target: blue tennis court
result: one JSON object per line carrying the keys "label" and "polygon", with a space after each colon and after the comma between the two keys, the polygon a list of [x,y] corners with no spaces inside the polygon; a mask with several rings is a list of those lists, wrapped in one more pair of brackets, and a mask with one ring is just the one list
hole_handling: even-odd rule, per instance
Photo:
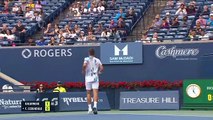
{"label": "blue tennis court", "polygon": [[0,115],[0,120],[157,120],[155,119],[160,120],[213,120],[213,111],[100,111],[98,115],[89,115],[85,112],[68,112],[48,113],[42,113],[18,114],[10,114]]}

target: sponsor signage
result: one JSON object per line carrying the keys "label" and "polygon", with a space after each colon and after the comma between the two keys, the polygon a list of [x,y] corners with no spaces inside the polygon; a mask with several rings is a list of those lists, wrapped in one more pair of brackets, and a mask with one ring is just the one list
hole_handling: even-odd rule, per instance
{"label": "sponsor signage", "polygon": [[197,57],[199,56],[197,56],[199,53],[200,52],[198,48],[184,47],[185,48],[179,47],[178,47],[175,45],[170,47],[163,45],[162,46],[158,46],[155,51],[155,54],[157,58],[162,59],[169,57],[171,57],[177,60],[197,60]]}
{"label": "sponsor signage", "polygon": [[54,58],[63,57],[71,57],[72,55],[72,49],[70,48],[65,48],[67,47],[61,48],[57,48],[51,47],[49,48],[42,48],[44,49],[40,48],[29,49],[27,48],[22,50],[21,53],[22,57],[26,59],[33,58],[52,58],[56,57]]}
{"label": "sponsor signage", "polygon": [[[60,98],[59,96],[60,102],[60,106],[59,111],[66,111],[83,110],[88,110],[87,100],[86,97],[86,93],[84,92],[73,92],[69,93],[60,93]],[[98,109],[101,110],[110,110],[110,106],[109,105],[108,99],[105,92],[100,92],[99,94]],[[93,103],[93,100],[92,101]]]}
{"label": "sponsor signage", "polygon": [[184,97],[183,99],[184,103],[184,107],[190,106],[203,107],[213,107],[213,80],[208,80],[198,79],[196,80],[185,80],[183,84],[183,91]]}
{"label": "sponsor signage", "polygon": [[50,101],[22,101],[21,106],[21,110],[24,111],[30,111],[45,112],[50,112],[51,110],[51,106]]}
{"label": "sponsor signage", "polygon": [[105,64],[141,64],[142,62],[142,44],[140,43],[136,43],[132,42],[134,43],[105,43],[101,44],[101,55],[100,55],[102,63]]}
{"label": "sponsor signage", "polygon": [[35,101],[35,93],[0,93],[0,113],[20,113],[22,112],[21,107],[22,100],[23,101]]}
{"label": "sponsor signage", "polygon": [[151,109],[151,110],[158,109],[179,109],[179,92],[177,91],[137,91],[135,92],[121,92],[120,95],[120,110],[134,110]]}
{"label": "sponsor signage", "polygon": [[59,93],[57,92],[54,93],[40,93],[36,95],[36,101],[50,101],[50,105],[49,108],[50,106],[50,111],[56,111],[54,112],[59,111]]}

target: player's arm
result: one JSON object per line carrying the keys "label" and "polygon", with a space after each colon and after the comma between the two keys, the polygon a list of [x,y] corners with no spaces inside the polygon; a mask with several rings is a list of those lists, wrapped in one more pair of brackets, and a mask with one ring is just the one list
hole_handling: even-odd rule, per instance
{"label": "player's arm", "polygon": [[99,65],[99,69],[98,73],[101,74],[103,72],[104,68],[101,62]]}
{"label": "player's arm", "polygon": [[87,61],[85,59],[84,62],[82,66],[82,73],[85,74],[87,65]]}

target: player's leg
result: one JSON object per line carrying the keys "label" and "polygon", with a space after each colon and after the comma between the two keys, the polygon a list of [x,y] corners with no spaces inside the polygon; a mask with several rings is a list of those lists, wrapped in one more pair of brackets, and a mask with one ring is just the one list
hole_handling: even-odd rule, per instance
{"label": "player's leg", "polygon": [[97,114],[97,109],[98,99],[99,99],[98,95],[99,89],[98,91],[99,86],[99,82],[96,82],[92,84],[93,94],[93,98],[94,102],[93,111],[94,114]]}
{"label": "player's leg", "polygon": [[92,85],[93,84],[89,83],[86,82],[85,84],[87,92],[87,96],[88,110],[88,114],[92,113],[92,110],[91,99]]}

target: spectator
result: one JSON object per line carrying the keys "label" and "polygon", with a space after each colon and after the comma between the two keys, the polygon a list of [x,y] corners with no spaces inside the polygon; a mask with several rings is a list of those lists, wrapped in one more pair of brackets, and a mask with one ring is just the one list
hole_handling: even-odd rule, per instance
{"label": "spectator", "polygon": [[99,2],[98,7],[97,9],[99,13],[103,13],[101,12],[105,11],[105,7],[100,3]]}
{"label": "spectator", "polygon": [[90,13],[96,13],[97,11],[97,9],[94,3],[92,5],[91,3],[91,8],[89,10]]}
{"label": "spectator", "polygon": [[101,34],[103,30],[103,27],[101,23],[99,23],[98,26],[98,28],[96,28],[95,33],[97,34]]}
{"label": "spectator", "polygon": [[194,30],[190,30],[190,32],[188,36],[188,38],[192,41],[196,40],[197,39],[196,35],[196,31]]}
{"label": "spectator", "polygon": [[167,7],[169,8],[173,8],[174,6],[174,0],[168,0],[167,3]]}
{"label": "spectator", "polygon": [[170,27],[168,22],[166,18],[163,18],[161,28],[164,29],[169,29],[169,27]]}
{"label": "spectator", "polygon": [[17,36],[15,37],[18,37],[21,41],[23,44],[25,41],[26,34],[26,30],[24,24],[23,26],[21,21],[18,21],[17,25],[13,28],[12,33],[13,33]]}
{"label": "spectator", "polygon": [[169,24],[170,26],[172,24],[172,20],[171,16],[169,12],[167,12],[165,17],[167,21]]}
{"label": "spectator", "polygon": [[25,17],[28,19],[33,20],[34,16],[34,12],[28,7],[26,9]]}
{"label": "spectator", "polygon": [[75,24],[74,29],[75,33],[78,34],[79,34],[81,30],[77,24]]}
{"label": "spectator", "polygon": [[161,27],[162,23],[161,18],[160,20],[160,15],[158,13],[155,17],[155,20],[153,20],[152,27],[158,29]]}
{"label": "spectator", "polygon": [[45,88],[44,88],[43,84],[40,84],[38,89],[35,91],[38,93],[44,93],[45,92]]}
{"label": "spectator", "polygon": [[207,21],[207,25],[209,26],[213,26],[213,12],[212,14],[211,12],[210,17]]}
{"label": "spectator", "polygon": [[19,7],[18,11],[16,13],[17,16],[22,16],[23,18],[24,14],[24,13],[21,7]]}
{"label": "spectator", "polygon": [[202,14],[205,15],[209,15],[210,13],[210,11],[207,5],[206,4],[203,8],[203,10]]}
{"label": "spectator", "polygon": [[59,34],[60,29],[58,24],[55,24],[54,27],[54,32],[55,34]]}
{"label": "spectator", "polygon": [[112,0],[108,6],[109,8],[114,9],[115,9],[116,4],[116,0]]}
{"label": "spectator", "polygon": [[5,24],[1,25],[3,26],[1,31],[0,34],[0,40],[1,40],[5,39],[9,41],[13,41],[15,38],[15,36],[13,35],[11,30],[7,28],[9,27]]}
{"label": "spectator", "polygon": [[28,41],[28,46],[35,46],[36,45],[34,40],[31,38],[29,38]]}
{"label": "spectator", "polygon": [[147,33],[148,32],[142,34],[141,42],[142,41],[144,43],[150,43],[151,42],[149,36],[148,38]]}
{"label": "spectator", "polygon": [[76,39],[77,37],[77,35],[74,30],[71,30],[69,36],[69,38]]}
{"label": "spectator", "polygon": [[53,91],[54,92],[66,92],[66,89],[62,86],[62,82],[58,81],[57,86]]}
{"label": "spectator", "polygon": [[175,15],[178,15],[178,17],[183,17],[187,15],[187,12],[184,4],[182,3],[179,8],[176,12]]}
{"label": "spectator", "polygon": [[71,33],[71,31],[69,25],[65,25],[64,31],[64,35],[62,35],[66,38],[69,38]]}
{"label": "spectator", "polygon": [[55,38],[52,36],[48,44],[48,46],[53,46],[57,45]]}
{"label": "spectator", "polygon": [[17,3],[15,3],[14,7],[12,9],[12,13],[16,13],[20,8],[19,8]]}
{"label": "spectator", "polygon": [[114,28],[110,29],[110,37],[108,38],[113,38],[115,41],[120,40],[121,40],[121,38],[118,30],[116,29],[118,28],[112,27]]}
{"label": "spectator", "polygon": [[66,41],[64,37],[63,36],[60,38],[59,45],[60,46],[62,46],[66,44]]}
{"label": "spectator", "polygon": [[106,0],[102,0],[101,3],[104,8],[108,7],[107,6],[107,4]]}
{"label": "spectator", "polygon": [[118,28],[125,28],[125,22],[121,16],[118,21],[117,29]]}
{"label": "spectator", "polygon": [[125,18],[126,16],[126,14],[124,13],[122,8],[120,8],[119,12],[116,14],[115,19],[116,20],[118,20],[120,17]]}
{"label": "spectator", "polygon": [[203,29],[206,25],[206,21],[201,14],[199,17],[200,18],[196,20],[196,24],[199,22]]}
{"label": "spectator", "polygon": [[34,16],[33,20],[34,20],[38,23],[38,27],[41,29],[43,29],[44,23],[43,19],[42,21],[42,16],[37,10],[34,14]]}
{"label": "spectator", "polygon": [[88,32],[88,35],[86,39],[88,41],[95,41],[96,39],[96,38],[93,34],[92,32]]}
{"label": "spectator", "polygon": [[170,26],[175,27],[179,27],[180,24],[178,20],[178,19],[177,15],[173,20],[172,25]]}
{"label": "spectator", "polygon": [[113,21],[115,20],[111,20],[109,26],[110,30],[112,28],[116,28],[117,26],[117,24]]}
{"label": "spectator", "polygon": [[8,14],[9,14],[9,0],[5,0],[4,3],[4,9],[3,13]]}
{"label": "spectator", "polygon": [[60,29],[59,31],[58,38],[65,37],[66,37],[66,34],[63,29]]}
{"label": "spectator", "polygon": [[44,35],[52,36],[55,35],[55,31],[52,27],[51,23],[50,22],[47,26],[46,30],[44,31]]}
{"label": "spectator", "polygon": [[110,35],[110,33],[107,29],[103,29],[102,34],[101,32],[101,37],[107,37],[107,39]]}
{"label": "spectator", "polygon": [[94,30],[92,24],[91,23],[88,25],[87,32],[92,32],[93,34]]}
{"label": "spectator", "polygon": [[188,5],[186,10],[188,15],[192,15],[196,14],[196,7],[194,2],[190,2],[189,5],[189,7]]}
{"label": "spectator", "polygon": [[136,15],[134,10],[131,6],[126,15],[127,18],[133,18],[135,20],[136,19]]}
{"label": "spectator", "polygon": [[77,40],[78,41],[86,41],[86,38],[83,31],[81,31],[79,36]]}
{"label": "spectator", "polygon": [[184,16],[180,24],[180,26],[184,26],[184,27],[188,26],[188,16]]}
{"label": "spectator", "polygon": [[47,44],[45,41],[45,40],[42,36],[39,41],[38,39],[38,42],[36,42],[36,46],[46,46]]}
{"label": "spectator", "polygon": [[42,1],[38,0],[36,4],[35,5],[35,10],[39,12],[43,11],[42,10],[42,7],[41,2]]}
{"label": "spectator", "polygon": [[153,35],[152,39],[150,40],[153,42],[159,42],[158,33],[156,31]]}
{"label": "spectator", "polygon": [[81,15],[80,11],[74,11],[74,17],[77,19],[81,19]]}
{"label": "spectator", "polygon": [[22,2],[21,6],[22,10],[22,11],[26,11],[27,5],[27,3],[26,2]]}
{"label": "spectator", "polygon": [[34,4],[33,0],[29,0],[29,4],[28,2],[27,7],[31,10],[33,10],[35,8],[35,4]]}

